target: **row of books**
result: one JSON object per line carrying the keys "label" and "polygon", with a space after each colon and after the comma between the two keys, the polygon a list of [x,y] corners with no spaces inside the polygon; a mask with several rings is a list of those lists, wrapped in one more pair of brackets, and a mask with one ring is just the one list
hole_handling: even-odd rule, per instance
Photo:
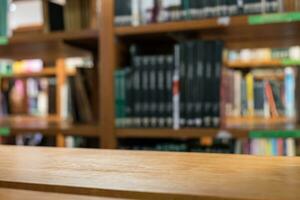
{"label": "row of books", "polygon": [[0,37],[5,36],[3,37],[7,36],[8,32],[8,0],[0,0]]}
{"label": "row of books", "polygon": [[44,66],[43,61],[39,59],[24,60],[14,61],[15,60],[0,59],[0,75],[10,75],[23,73],[40,72],[43,70]]}
{"label": "row of books", "polygon": [[119,149],[141,150],[156,151],[162,151],[185,152],[193,152],[216,153],[234,153],[235,141],[232,139],[208,138],[210,139],[192,139],[185,141],[173,139],[123,139],[119,141]]}
{"label": "row of books", "polygon": [[161,151],[190,152],[213,153],[218,153],[241,154],[261,156],[300,156],[300,140],[293,138],[268,138],[246,139],[218,138],[209,138],[203,138],[199,140],[195,139],[186,140],[186,141],[171,139],[124,139],[119,141],[119,148],[122,149],[140,150]]}
{"label": "row of books", "polygon": [[261,139],[245,139],[237,140],[235,144],[235,153],[240,154],[248,154],[262,156],[299,156],[300,154],[300,142],[298,139],[292,138],[285,138],[287,139],[279,138],[273,138],[268,139],[264,138],[259,138]]}
{"label": "row of books", "polygon": [[283,116],[290,118],[296,118],[295,90],[297,71],[295,68],[286,68],[284,69],[268,70],[256,69],[244,74],[240,71],[236,70],[224,70],[222,87],[224,92],[223,97],[224,104],[221,106],[224,108],[225,116],[237,117],[246,116],[254,117],[252,116],[268,118]]}
{"label": "row of books", "polygon": [[1,115],[18,115],[27,114],[35,116],[45,116],[56,113],[56,78],[30,78],[25,80],[23,79],[6,79],[2,80],[1,89],[1,104],[0,108],[1,112]]}
{"label": "row of books", "polygon": [[[281,12],[279,11],[289,10],[291,6],[285,3],[281,0],[222,0],[218,1],[206,0],[116,0],[115,9],[115,24],[119,26],[126,25],[130,25],[137,26],[143,24],[171,21],[195,19],[203,19],[213,17],[232,16],[236,15],[266,13]],[[292,3],[296,4],[296,0]]]}
{"label": "row of books", "polygon": [[172,88],[174,72],[174,59],[172,55],[161,55],[157,56],[134,56],[132,66],[125,69],[116,71],[115,77],[116,105],[116,127],[173,127],[173,122],[172,116],[173,114],[173,108],[172,101],[173,95]]}
{"label": "row of books", "polygon": [[218,127],[220,123],[220,78],[221,72],[223,43],[219,41],[195,41],[180,42],[175,46],[173,55],[134,55],[132,58],[132,66],[117,71],[115,75],[116,107],[116,127],[172,127],[176,129],[183,127]]}
{"label": "row of books", "polygon": [[293,47],[281,48],[272,48],[274,49],[268,48],[250,49],[230,50],[226,51],[225,55],[226,55],[228,63],[229,62],[255,62],[253,61],[260,62],[265,62],[275,60],[282,60],[286,59],[288,60],[299,61],[300,59],[300,46],[291,46]]}

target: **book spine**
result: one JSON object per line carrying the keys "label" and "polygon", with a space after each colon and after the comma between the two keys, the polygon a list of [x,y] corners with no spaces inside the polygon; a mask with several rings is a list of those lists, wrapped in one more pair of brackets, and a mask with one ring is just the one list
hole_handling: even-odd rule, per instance
{"label": "book spine", "polygon": [[150,81],[151,95],[149,98],[151,98],[150,103],[150,123],[151,127],[156,127],[157,125],[157,102],[158,97],[157,82],[157,66],[158,60],[157,56],[152,56],[151,59],[150,63],[151,67],[150,76]]}
{"label": "book spine", "polygon": [[120,101],[120,88],[119,79],[120,75],[119,77],[120,72],[118,69],[115,73],[115,80],[114,84],[115,92],[115,124],[117,128],[121,127],[120,124],[120,113],[119,115],[120,107],[119,103]]}
{"label": "book spine", "polygon": [[254,80],[253,75],[252,73],[248,73],[246,76],[247,93],[247,100],[248,116],[254,116]]}
{"label": "book spine", "polygon": [[295,77],[294,72],[292,68],[286,68],[285,70],[285,74],[284,87],[285,93],[284,97],[285,101],[285,113],[286,117],[290,118],[294,118],[296,116],[295,109],[295,89],[296,87],[295,82]]}
{"label": "book spine", "polygon": [[270,108],[271,113],[273,117],[278,117],[279,115],[277,111],[277,110],[273,94],[271,86],[269,81],[266,81],[266,87],[265,85],[266,93],[266,94]]}
{"label": "book spine", "polygon": [[160,56],[158,60],[159,62],[157,69],[157,82],[158,98],[157,113],[158,127],[165,127],[166,121],[165,123],[166,117],[166,105],[165,103],[164,96],[167,96],[167,92],[165,92],[164,83],[164,73],[168,65],[166,56]]}
{"label": "book spine", "polygon": [[205,77],[204,75],[205,84],[207,84],[204,91],[205,92],[204,101],[204,120],[203,118],[204,125],[205,127],[209,127],[211,126],[212,114],[212,94],[213,96],[212,87],[212,55],[213,55],[211,42],[207,41],[206,43],[205,41],[205,48],[207,53],[205,55],[205,60],[204,64],[205,68]]}
{"label": "book spine", "polygon": [[132,25],[135,26],[139,26],[140,24],[140,18],[141,0],[131,0],[132,5],[131,3],[132,17]]}
{"label": "book spine", "polygon": [[141,127],[141,117],[140,119],[141,113],[141,58],[137,56],[133,58],[134,64],[134,72],[133,85],[133,89],[134,107],[134,118],[133,123],[135,127]]}
{"label": "book spine", "polygon": [[177,45],[175,46],[174,55],[174,65],[173,84],[173,127],[176,131],[177,130],[180,128],[180,122],[181,116],[180,109],[181,105],[180,82],[180,77],[181,59],[181,45]]}
{"label": "book spine", "polygon": [[[176,86],[174,86],[175,91],[174,92],[174,107],[173,106],[173,76],[174,78],[174,84],[176,84],[176,78],[174,75],[174,56],[168,56],[167,59],[167,67],[165,76],[166,84],[165,82],[166,94],[165,103],[167,112],[166,113],[166,119],[167,127],[172,127],[173,125],[173,109],[176,105],[177,107],[177,100],[175,96],[176,96]],[[177,114],[174,114],[176,117],[177,118]],[[178,88],[177,88],[178,91],[180,89]]]}
{"label": "book spine", "polygon": [[186,123],[186,126],[190,127],[194,125],[193,116],[194,105],[193,102],[193,93],[192,89],[193,85],[194,65],[194,42],[192,41],[186,43],[186,55],[187,63],[185,88],[186,94],[186,101],[185,105],[186,115],[185,119]]}
{"label": "book spine", "polygon": [[223,60],[222,58],[223,50],[223,43],[220,41],[215,41],[214,44],[214,53],[215,51],[214,57],[214,61],[212,61],[216,64],[214,65],[213,82],[214,86],[213,103],[213,126],[215,127],[219,127],[220,125],[220,92],[221,76],[221,72]]}
{"label": "book spine", "polygon": [[126,78],[125,91],[126,89],[125,94],[126,104],[125,111],[125,118],[124,122],[126,127],[132,127],[133,125],[133,118],[134,104],[133,93],[134,95],[133,86],[133,80],[134,70],[131,68],[126,68],[126,75],[125,80]]}
{"label": "book spine", "polygon": [[148,90],[149,80],[148,72],[150,67],[149,63],[149,59],[147,56],[143,56],[142,58],[141,75],[141,91],[140,93],[142,102],[141,103],[141,112],[142,126],[146,128],[147,127],[149,126],[149,120],[148,116],[149,110],[149,104],[148,102],[149,98],[148,93],[149,95],[150,90]]}
{"label": "book spine", "polygon": [[201,127],[203,124],[203,106],[204,86],[204,81],[203,83],[204,75],[204,66],[203,62],[204,52],[205,51],[204,47],[204,43],[202,41],[198,41],[200,42],[197,42],[197,48],[198,48],[196,52],[197,54],[197,67],[196,69],[195,84],[192,86],[197,90],[194,92],[195,96],[195,126],[197,127]]}

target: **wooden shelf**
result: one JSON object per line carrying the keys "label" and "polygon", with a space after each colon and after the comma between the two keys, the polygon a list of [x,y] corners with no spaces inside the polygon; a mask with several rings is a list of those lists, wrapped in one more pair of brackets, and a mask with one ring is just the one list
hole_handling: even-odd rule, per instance
{"label": "wooden shelf", "polygon": [[260,118],[228,118],[226,121],[226,128],[190,128],[177,130],[169,129],[159,129],[151,128],[153,129],[132,128],[116,129],[116,136],[119,138],[166,138],[183,139],[194,138],[209,137],[213,137],[217,136],[220,130],[224,130],[232,134],[233,137],[238,138],[244,138],[248,137],[250,131],[261,130],[294,130],[300,128],[295,122],[295,120],[289,120],[285,118],[268,119]]}
{"label": "wooden shelf", "polygon": [[[184,139],[194,138],[209,137],[216,137],[221,129],[213,128],[188,128],[186,129],[175,130],[171,129],[117,129],[116,132],[116,136],[119,138],[165,138]],[[232,134],[235,137],[240,138],[247,137],[248,135],[248,130],[242,130],[232,129],[234,130],[229,130]]]}
{"label": "wooden shelf", "polygon": [[[45,68],[40,72],[29,72],[19,73],[7,75],[0,75],[0,78],[4,79],[21,78],[32,78],[45,77],[56,76],[57,73],[55,68],[53,67],[54,68],[50,67],[52,68]],[[67,73],[68,76],[72,76],[76,74],[76,70],[68,70]]]}
{"label": "wooden shelf", "polygon": [[240,69],[247,68],[268,68],[266,67],[275,68],[283,67],[283,65],[281,61],[279,60],[271,60],[269,61],[248,61],[250,62],[242,61],[234,61],[230,62],[226,61],[224,63],[225,66],[229,68],[242,68]]}
{"label": "wooden shelf", "polygon": [[28,44],[36,43],[40,43],[58,41],[76,41],[93,40],[97,40],[99,35],[98,30],[80,30],[82,31],[70,32],[53,32],[49,33],[37,34],[37,33],[33,35],[31,34],[19,34],[14,36],[9,39],[9,41],[8,45],[19,44],[23,44],[30,43]]}
{"label": "wooden shelf", "polygon": [[248,20],[247,16],[240,16],[236,17],[231,17],[227,18],[230,19],[228,24],[224,23],[221,22],[221,18],[205,19],[199,20],[181,21],[161,23],[142,25],[134,27],[135,26],[120,27],[116,27],[115,30],[117,36],[121,36],[140,35],[145,34],[162,33],[177,32],[192,31],[208,29],[219,28],[229,26],[239,26],[248,24]]}
{"label": "wooden shelf", "polygon": [[99,43],[99,30],[81,30],[83,31],[69,32],[58,32],[46,33],[24,34],[19,34],[11,37],[7,45],[0,46],[0,58],[19,59],[27,59],[38,58],[46,60],[54,60],[58,58],[67,57],[85,56],[89,56],[93,52],[97,52]]}
{"label": "wooden shelf", "polygon": [[8,128],[10,132],[10,135],[14,135],[24,133],[34,133],[39,132],[45,135],[51,135],[55,136],[58,133],[66,135],[81,136],[92,136],[99,137],[99,128],[97,125],[79,124],[73,124],[69,122],[65,121],[59,121],[53,118],[55,117],[45,118],[40,117],[19,116],[9,117],[0,118],[0,128]]}

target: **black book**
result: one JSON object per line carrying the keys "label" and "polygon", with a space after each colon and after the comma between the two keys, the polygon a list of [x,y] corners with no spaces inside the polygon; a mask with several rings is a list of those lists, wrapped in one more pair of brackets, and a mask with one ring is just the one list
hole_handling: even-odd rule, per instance
{"label": "black book", "polygon": [[50,2],[52,1],[47,1],[48,3],[48,20],[49,30],[52,31],[60,31],[65,29],[64,18],[64,8],[63,6],[56,3]]}
{"label": "black book", "polygon": [[205,49],[204,42],[200,41],[198,42],[197,43],[197,52],[196,50],[197,56],[197,61],[196,70],[194,78],[195,78],[194,83],[195,81],[194,87],[196,91],[194,92],[195,96],[195,126],[197,127],[201,127],[203,124],[203,104],[204,98],[203,100],[204,94],[204,55]]}
{"label": "black book", "polygon": [[165,68],[165,93],[164,98],[166,110],[165,114],[166,124],[167,127],[172,127],[173,123],[173,82],[174,64],[174,57],[172,56],[168,56],[166,59],[166,64],[167,66]]}
{"label": "black book", "polygon": [[151,56],[150,65],[151,70],[150,71],[149,73],[150,77],[150,86],[151,94],[149,95],[150,101],[150,123],[151,127],[157,127],[157,113],[158,113],[157,109],[158,105],[158,101],[157,78],[157,73],[158,57],[156,56]]}
{"label": "black book", "polygon": [[133,77],[133,100],[134,104],[133,109],[133,123],[134,127],[140,127],[141,125],[141,58],[137,56],[134,56],[133,59],[133,68],[134,72]]}
{"label": "black book", "polygon": [[132,24],[132,11],[131,4],[132,4],[131,0],[116,0],[115,3],[115,25],[120,26],[127,26]]}
{"label": "black book", "polygon": [[255,81],[254,84],[254,104],[255,114],[258,116],[264,116],[264,112],[265,98],[265,86],[264,81]]}
{"label": "black book", "polygon": [[158,57],[157,76],[157,85],[158,99],[157,112],[157,116],[158,124],[157,122],[158,127],[165,127],[166,121],[166,110],[165,97],[167,94],[165,90],[165,86],[164,82],[165,77],[165,73],[167,66],[167,56],[160,56]]}
{"label": "black book", "polygon": [[49,97],[48,104],[48,113],[51,114],[55,114],[56,112],[56,79],[54,78],[49,78],[48,81],[49,81],[48,96]]}
{"label": "black book", "polygon": [[181,127],[185,127],[186,125],[186,87],[185,89],[186,81],[186,76],[187,62],[186,47],[186,43],[181,43],[180,46],[180,69],[179,74],[180,78],[179,85],[180,83],[179,89],[180,87],[180,125]]}
{"label": "black book", "polygon": [[237,0],[228,0],[228,15],[233,16],[233,15],[237,15],[238,13],[238,4]]}
{"label": "black book", "polygon": [[125,71],[125,126],[128,127],[132,127],[133,125],[133,118],[134,102],[134,98],[133,93],[134,95],[133,86],[133,80],[134,70],[131,68],[126,68]]}
{"label": "black book", "polygon": [[222,62],[223,42],[219,41],[214,41],[212,45],[213,51],[214,52],[212,62],[213,69],[212,72],[213,95],[212,98],[212,111],[213,115],[212,120],[212,125],[215,127],[219,127],[220,123],[220,92],[221,76]]}
{"label": "black book", "polygon": [[206,51],[204,59],[204,81],[205,85],[204,96],[204,120],[203,118],[204,125],[205,127],[209,127],[211,126],[212,116],[212,97],[213,93],[212,82],[212,58],[213,52],[211,42],[207,41],[204,43]]}
{"label": "black book", "polygon": [[239,16],[240,15],[244,14],[244,4],[245,0],[237,0],[238,12]]}
{"label": "black book", "polygon": [[193,95],[194,95],[192,90],[194,86],[193,82],[194,72],[194,58],[195,60],[194,54],[195,50],[194,45],[195,47],[195,42],[193,41],[191,41],[186,43],[186,54],[187,64],[185,88],[186,94],[186,104],[185,102],[186,118],[185,116],[186,124],[189,128],[190,127],[194,125],[194,106]]}
{"label": "black book", "polygon": [[149,99],[150,95],[150,91],[149,82],[150,84],[149,76],[150,68],[152,67],[150,64],[150,60],[151,58],[147,56],[143,56],[142,58],[141,56],[142,61],[141,72],[141,89],[140,93],[141,97],[141,108],[142,126],[145,127],[149,127],[149,109],[150,103]]}

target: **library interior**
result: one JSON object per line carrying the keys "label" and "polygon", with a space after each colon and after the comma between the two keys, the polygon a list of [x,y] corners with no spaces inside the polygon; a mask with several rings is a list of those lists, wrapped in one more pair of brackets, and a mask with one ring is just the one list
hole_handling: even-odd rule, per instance
{"label": "library interior", "polygon": [[218,200],[300,200],[300,82],[300,4],[300,0],[0,0],[0,200],[103,200],[131,199]]}

